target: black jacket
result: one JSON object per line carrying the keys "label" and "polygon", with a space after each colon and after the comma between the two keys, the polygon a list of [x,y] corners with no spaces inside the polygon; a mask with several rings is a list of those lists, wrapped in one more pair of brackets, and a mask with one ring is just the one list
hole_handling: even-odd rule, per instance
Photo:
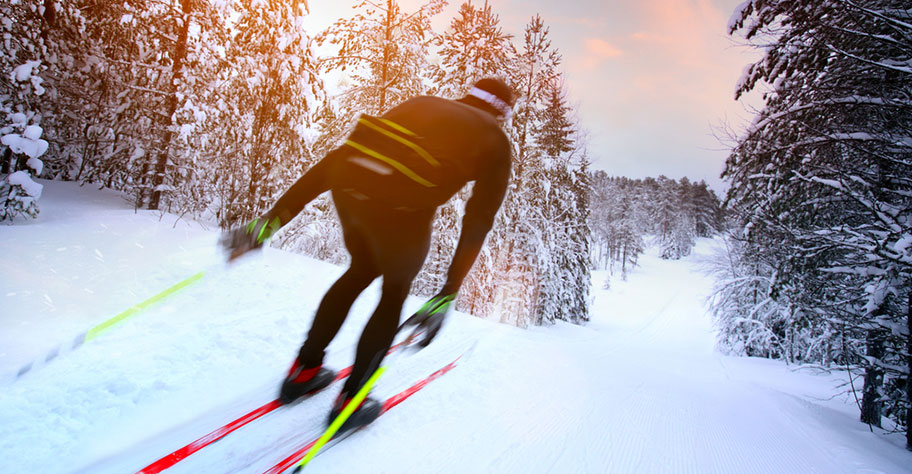
{"label": "black jacket", "polygon": [[423,96],[408,100],[379,117],[361,116],[357,125],[344,144],[329,154],[313,167],[280,198],[269,215],[278,216],[284,225],[316,196],[327,190],[348,193],[355,197],[375,204],[375,209],[388,209],[392,212],[435,208],[444,203],[468,182],[473,181],[472,195],[467,203],[459,241],[443,292],[455,293],[477,256],[505,195],[510,173],[511,159],[510,144],[499,123],[490,113],[462,102],[433,97]]}

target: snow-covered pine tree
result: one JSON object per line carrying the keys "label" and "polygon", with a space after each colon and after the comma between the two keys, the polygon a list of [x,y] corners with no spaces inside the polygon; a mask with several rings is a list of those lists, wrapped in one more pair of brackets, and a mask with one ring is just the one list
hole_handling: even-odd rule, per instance
{"label": "snow-covered pine tree", "polygon": [[[498,16],[493,13],[490,6],[476,7],[466,1],[446,32],[436,38],[434,42],[439,48],[439,62],[429,65],[429,78],[431,82],[431,94],[453,99],[464,96],[475,82],[485,77],[500,77],[506,80],[505,72],[514,51],[510,36],[501,30]],[[440,208],[434,222],[434,231],[427,262],[415,281],[413,291],[418,294],[429,295],[438,291],[445,279],[447,270],[458,240],[460,225],[465,203],[470,191],[468,186]],[[479,256],[475,269],[468,274],[456,303],[458,308],[476,314],[483,314],[480,305],[479,295],[491,293],[490,279],[483,269],[491,268],[490,240]]]}
{"label": "snow-covered pine tree", "polygon": [[530,19],[524,30],[524,43],[514,60],[511,82],[519,97],[515,105],[511,125],[511,137],[514,148],[514,160],[517,176],[522,176],[528,160],[536,158],[538,151],[535,146],[534,134],[540,118],[540,108],[548,99],[548,93],[554,80],[559,78],[558,68],[562,60],[560,53],[552,47],[549,32],[539,14]]}
{"label": "snow-covered pine tree", "polygon": [[656,223],[655,234],[661,248],[661,257],[667,259],[678,259],[688,254],[693,244],[693,238],[691,233],[692,222],[688,218],[687,212],[682,210],[682,206],[685,202],[682,198],[682,186],[675,181],[664,176],[660,176],[656,181],[657,188],[656,201],[653,209]]}
{"label": "snow-covered pine tree", "polygon": [[[500,77],[506,79],[504,74],[513,51],[511,36],[502,31],[498,18],[487,3],[482,7],[475,7],[469,2],[462,4],[456,18],[452,20],[448,29],[434,41],[439,48],[439,63],[429,64],[429,78],[432,84],[430,94],[453,99],[464,96],[475,82],[485,77]],[[469,188],[460,192],[440,208],[434,222],[433,236],[426,264],[415,280],[413,292],[423,295],[430,295],[438,291],[445,279],[447,270],[458,240],[461,219]],[[489,287],[481,288],[477,284],[485,284],[476,272],[469,272],[456,307],[471,310],[472,295],[490,291]],[[478,257],[482,262],[477,266],[483,268],[490,252],[485,251]]]}
{"label": "snow-covered pine tree", "polygon": [[41,174],[44,163],[38,158],[48,149],[48,142],[40,138],[42,129],[40,125],[42,116],[50,109],[42,104],[46,91],[41,74],[48,66],[42,64],[47,58],[46,36],[55,11],[52,5],[49,11],[40,2],[9,3],[0,6],[0,29],[5,39],[0,44],[0,70],[5,71],[0,77],[0,179],[0,221],[11,220],[17,215],[36,217],[39,211],[37,201],[41,193],[41,186],[31,180]]}
{"label": "snow-covered pine tree", "polygon": [[689,255],[695,244],[696,232],[696,223],[695,218],[696,212],[696,208],[692,199],[692,186],[687,177],[683,177],[676,186],[677,190],[678,214],[672,230],[672,236],[669,242],[672,249],[671,254],[671,258],[680,258]]}
{"label": "snow-covered pine tree", "polygon": [[693,214],[696,237],[710,237],[717,232],[722,231],[722,224],[724,219],[721,210],[721,202],[714,192],[710,190],[705,181],[701,181],[691,186],[691,192],[688,198]]}
{"label": "snow-covered pine tree", "polygon": [[215,147],[213,192],[219,194],[217,214],[221,225],[227,227],[246,222],[263,213],[300,173],[316,161],[312,151],[320,133],[313,129],[315,116],[326,101],[322,80],[319,75],[311,37],[304,31],[302,21],[305,12],[303,6],[262,0],[246,0],[235,4],[231,40],[225,47],[225,60],[221,75],[219,113],[212,118],[209,134]]}
{"label": "snow-covered pine tree", "polygon": [[575,149],[574,124],[571,117],[572,109],[567,101],[565,87],[559,75],[551,79],[547,85],[544,94],[543,106],[540,115],[540,124],[537,128],[535,138],[538,146],[544,155],[558,160],[563,163],[569,162],[568,154]]}
{"label": "snow-covered pine tree", "polygon": [[512,63],[510,82],[518,97],[508,129],[513,147],[513,165],[510,185],[495,227],[488,239],[493,259],[480,264],[491,263],[491,267],[477,266],[477,272],[491,272],[490,280],[496,289],[492,299],[487,295],[479,295],[486,299],[484,304],[472,303],[475,307],[482,306],[484,314],[508,323],[525,326],[536,322],[536,305],[540,283],[536,270],[539,251],[545,251],[542,241],[544,198],[546,191],[545,163],[534,139],[534,134],[540,119],[540,108],[544,104],[549,83],[559,75],[558,69],[561,59],[560,55],[550,42],[548,29],[537,14],[525,27],[523,45]]}
{"label": "snow-covered pine tree", "polygon": [[590,197],[591,209],[591,216],[590,225],[593,237],[590,259],[594,269],[602,269],[607,268],[608,257],[610,210],[608,203],[610,195],[608,189],[610,179],[605,171],[598,170],[591,173],[592,193]]}
{"label": "snow-covered pine tree", "polygon": [[589,321],[590,294],[592,281],[589,257],[591,250],[592,234],[590,226],[590,207],[591,185],[588,158],[583,154],[575,164],[559,169],[559,179],[555,179],[554,185],[568,190],[568,199],[563,204],[562,215],[558,217],[560,229],[557,235],[565,238],[564,245],[560,247],[559,258],[555,263],[561,270],[561,308],[555,315],[555,319],[579,323]]}
{"label": "snow-covered pine tree", "polygon": [[349,71],[351,87],[342,93],[341,101],[343,108],[354,113],[380,114],[399,103],[424,92],[426,88],[422,78],[426,77],[428,48],[435,37],[430,22],[432,17],[440,13],[446,4],[446,0],[431,0],[412,13],[403,12],[396,0],[388,0],[384,2],[362,1],[354,7],[358,12],[351,18],[338,20],[317,38],[320,43],[338,45],[339,49],[335,56],[324,59],[324,68]]}
{"label": "snow-covered pine tree", "polygon": [[591,279],[588,259],[591,234],[588,227],[590,186],[586,171],[585,151],[571,119],[572,110],[567,101],[565,89],[559,78],[554,78],[547,87],[535,136],[536,144],[542,155],[541,179],[545,193],[538,199],[533,200],[536,206],[541,206],[542,221],[537,223],[543,249],[538,253],[537,268],[539,289],[535,320],[537,324],[559,320],[578,322],[588,321],[588,298]]}
{"label": "snow-covered pine tree", "polygon": [[[753,89],[761,80],[774,86],[765,96],[766,107],[741,138],[727,161],[724,176],[732,183],[727,199],[756,237],[748,254],[773,262],[771,296],[796,306],[792,313],[830,324],[832,337],[841,342],[843,364],[862,367],[866,373],[861,420],[879,427],[882,413],[907,431],[907,446],[912,450],[912,387],[909,383],[911,343],[909,328],[912,269],[912,138],[912,68],[912,14],[902,0],[876,0],[862,4],[849,0],[753,0],[745,2],[734,14],[728,30],[739,31],[762,46],[765,57],[748,68],[737,89],[738,96]],[[767,256],[787,247],[786,257],[775,260]]]}
{"label": "snow-covered pine tree", "polygon": [[515,52],[511,35],[503,32],[498,15],[494,14],[487,0],[482,7],[474,7],[469,0],[461,5],[456,17],[451,21],[450,26],[437,40],[439,47],[439,63],[430,65],[430,79],[434,85],[431,93],[448,98],[462,97],[476,81],[486,77],[500,77],[505,78],[512,56]]}
{"label": "snow-covered pine tree", "polygon": [[647,206],[649,199],[642,187],[640,182],[624,178],[615,178],[613,188],[609,193],[613,207],[611,216],[608,225],[610,244],[608,256],[612,275],[615,263],[620,263],[620,274],[622,279],[626,280],[627,272],[636,266],[640,255],[645,251],[646,245],[645,237],[647,230],[652,227]]}

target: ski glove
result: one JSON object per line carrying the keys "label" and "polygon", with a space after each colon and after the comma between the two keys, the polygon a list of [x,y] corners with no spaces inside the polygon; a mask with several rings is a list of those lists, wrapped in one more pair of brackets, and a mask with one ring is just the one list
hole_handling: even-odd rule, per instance
{"label": "ski glove", "polygon": [[246,226],[229,231],[222,236],[220,243],[228,255],[228,261],[230,262],[238,258],[249,251],[260,248],[268,239],[278,231],[281,226],[281,220],[277,217],[270,218],[258,218],[250,222]]}
{"label": "ski glove", "polygon": [[456,299],[456,294],[444,294],[440,293],[434,297],[422,306],[419,310],[403,323],[399,330],[411,326],[417,326],[407,339],[409,342],[423,332],[425,333],[423,339],[418,342],[419,348],[427,347],[439,331],[452,303]]}

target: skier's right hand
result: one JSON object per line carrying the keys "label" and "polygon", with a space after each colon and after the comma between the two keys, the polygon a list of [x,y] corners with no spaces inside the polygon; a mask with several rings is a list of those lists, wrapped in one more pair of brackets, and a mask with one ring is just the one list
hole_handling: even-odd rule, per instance
{"label": "skier's right hand", "polygon": [[425,333],[423,338],[417,343],[420,348],[427,347],[439,331],[452,303],[456,297],[455,293],[449,294],[439,293],[425,304],[415,313],[403,323],[399,330],[412,326],[417,326],[406,340],[406,345],[410,344],[412,340],[423,332]]}
{"label": "skier's right hand", "polygon": [[228,262],[232,262],[249,251],[260,248],[281,226],[280,220],[276,217],[271,219],[265,218],[258,218],[243,227],[234,229],[227,232],[222,235],[220,242],[227,255]]}

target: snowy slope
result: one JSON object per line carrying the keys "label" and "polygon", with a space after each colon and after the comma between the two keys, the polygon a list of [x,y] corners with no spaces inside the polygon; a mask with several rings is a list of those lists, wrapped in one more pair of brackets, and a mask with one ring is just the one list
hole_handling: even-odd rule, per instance
{"label": "snowy slope", "polygon": [[[724,357],[714,352],[712,329],[703,304],[711,282],[699,272],[699,258],[711,251],[712,241],[700,241],[695,257],[675,262],[662,261],[650,253],[626,282],[613,280],[611,290],[596,290],[591,324],[520,330],[456,313],[432,346],[418,354],[394,357],[375,395],[388,396],[440,367],[477,340],[475,353],[460,366],[311,464],[312,472],[462,473],[466,472],[871,473],[911,472],[912,455],[903,449],[900,436],[869,432],[846,397],[829,398],[843,377],[811,375],[771,361]],[[343,269],[271,249],[226,269],[215,245],[217,234],[197,224],[146,211],[135,212],[120,196],[64,183],[45,183],[40,219],[0,229],[0,379],[60,343],[204,268],[208,272],[201,282],[115,328],[106,335],[0,388],[0,473],[132,472],[230,419],[273,398],[279,380],[298,347],[321,295]],[[261,472],[286,455],[282,449],[317,433],[334,394],[331,390],[248,426],[182,462],[168,473]],[[337,367],[348,366],[359,330],[379,297],[376,283],[362,296],[329,352],[326,363]],[[422,301],[410,299],[406,310],[414,310]],[[596,273],[598,289],[606,275]]]}

